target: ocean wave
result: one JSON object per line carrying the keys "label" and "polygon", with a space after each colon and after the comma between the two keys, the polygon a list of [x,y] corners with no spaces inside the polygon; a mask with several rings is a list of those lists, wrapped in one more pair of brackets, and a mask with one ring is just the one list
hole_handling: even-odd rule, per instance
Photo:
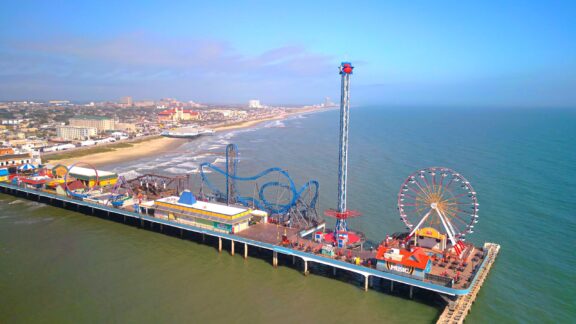
{"label": "ocean wave", "polygon": [[20,220],[15,221],[14,224],[19,225],[30,225],[45,222],[53,221],[55,219],[52,217],[47,217],[45,218],[31,218]]}
{"label": "ocean wave", "polygon": [[46,207],[46,205],[42,204],[39,204],[35,205],[27,205],[29,206],[25,209],[28,211],[32,211],[40,209]]}
{"label": "ocean wave", "polygon": [[175,174],[185,174],[186,172],[187,171],[179,167],[170,167],[162,170],[168,173]]}
{"label": "ocean wave", "polygon": [[193,169],[198,167],[198,163],[192,162],[184,162],[186,163],[182,163],[178,165],[178,167],[185,168],[193,168]]}
{"label": "ocean wave", "polygon": [[266,124],[264,127],[267,128],[285,128],[286,126],[283,121],[279,120],[277,120]]}
{"label": "ocean wave", "polygon": [[[200,173],[200,169],[199,168],[195,168],[195,169],[187,171],[186,173],[191,174],[196,174]],[[205,174],[210,173],[212,173],[212,171],[208,169],[205,169],[204,172]]]}
{"label": "ocean wave", "polygon": [[168,162],[158,165],[159,166],[165,166],[174,163],[179,163],[187,161],[189,158],[185,156],[184,157],[180,154],[179,154],[172,157],[165,157],[170,160],[166,161]]}
{"label": "ocean wave", "polygon": [[229,140],[235,137],[237,131],[231,131],[227,133],[222,136],[223,139]]}

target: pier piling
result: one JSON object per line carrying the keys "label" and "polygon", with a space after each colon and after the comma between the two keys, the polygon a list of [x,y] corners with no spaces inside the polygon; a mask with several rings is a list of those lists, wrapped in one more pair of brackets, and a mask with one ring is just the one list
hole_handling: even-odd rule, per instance
{"label": "pier piling", "polygon": [[222,239],[220,236],[218,239],[218,252],[220,253],[222,250]]}
{"label": "pier piling", "polygon": [[248,247],[247,243],[244,243],[244,259],[247,259],[248,255]]}
{"label": "pier piling", "polygon": [[369,277],[371,276],[367,275],[365,276],[364,285],[364,290],[367,291],[368,291],[369,285]]}
{"label": "pier piling", "polygon": [[234,256],[235,252],[235,244],[234,240],[230,240],[231,244],[231,255]]}
{"label": "pier piling", "polygon": [[308,261],[306,260],[304,260],[304,275],[308,276],[307,275],[309,274],[308,265]]}

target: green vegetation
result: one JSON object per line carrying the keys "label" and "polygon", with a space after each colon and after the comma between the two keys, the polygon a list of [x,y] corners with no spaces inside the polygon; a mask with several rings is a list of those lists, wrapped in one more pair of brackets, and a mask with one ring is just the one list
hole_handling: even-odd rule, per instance
{"label": "green vegetation", "polygon": [[156,136],[151,136],[137,139],[131,140],[130,143],[132,144],[144,142],[156,139],[162,137],[159,135],[154,135]]}
{"label": "green vegetation", "polygon": [[[94,147],[85,149],[69,151],[65,151],[61,153],[43,156],[42,158],[43,162],[50,162],[48,161],[67,159],[84,156],[89,155],[106,152],[114,151],[115,149],[110,146],[105,146],[101,147]],[[123,144],[125,143],[120,143]]]}
{"label": "green vegetation", "polygon": [[112,144],[107,146],[107,147],[111,147],[115,149],[120,148],[125,148],[132,147],[133,145],[133,143],[118,143],[116,144]]}

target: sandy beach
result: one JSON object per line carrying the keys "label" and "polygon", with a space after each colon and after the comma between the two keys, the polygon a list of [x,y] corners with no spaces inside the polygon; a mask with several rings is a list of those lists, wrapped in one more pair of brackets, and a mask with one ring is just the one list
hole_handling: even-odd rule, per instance
{"label": "sandy beach", "polygon": [[57,164],[70,165],[79,162],[87,162],[97,167],[142,158],[148,156],[174,151],[181,145],[187,141],[186,139],[180,139],[162,137],[134,144],[132,147],[116,149],[112,151],[79,156],[77,157],[59,160],[50,160],[49,164]]}
{"label": "sandy beach", "polygon": [[[58,160],[50,160],[48,163],[53,165],[58,164],[70,165],[79,162],[88,162],[97,167],[123,162],[174,151],[180,146],[188,141],[187,139],[180,139],[161,137],[134,144],[132,147],[118,148],[110,151],[86,155]],[[281,114],[274,116],[253,120],[230,124],[205,125],[205,127],[210,128],[217,132],[229,131],[232,130],[249,128],[261,123],[274,120],[282,120],[294,115],[325,111],[325,109],[304,108],[306,109],[296,109],[292,112]]]}

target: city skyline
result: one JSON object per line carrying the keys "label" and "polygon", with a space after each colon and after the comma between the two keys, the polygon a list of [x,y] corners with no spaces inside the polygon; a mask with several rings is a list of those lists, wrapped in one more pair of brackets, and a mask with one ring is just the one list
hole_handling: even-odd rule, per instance
{"label": "city skyline", "polygon": [[200,3],[145,4],[138,2],[85,4],[62,1],[58,3],[10,3],[0,16],[0,100],[65,99],[80,101],[109,100],[130,96],[136,100],[169,97],[206,103],[241,103],[257,98],[268,104],[304,104],[321,102],[323,97],[338,98],[338,86],[330,82],[342,60],[350,60],[356,66],[354,83],[357,105],[367,104],[429,106],[524,106],[571,107],[576,105],[576,52],[576,23],[573,17],[575,6],[569,2],[495,2],[430,4],[418,1],[407,4],[362,3],[353,6],[336,2],[275,4],[258,2],[240,3]]}

